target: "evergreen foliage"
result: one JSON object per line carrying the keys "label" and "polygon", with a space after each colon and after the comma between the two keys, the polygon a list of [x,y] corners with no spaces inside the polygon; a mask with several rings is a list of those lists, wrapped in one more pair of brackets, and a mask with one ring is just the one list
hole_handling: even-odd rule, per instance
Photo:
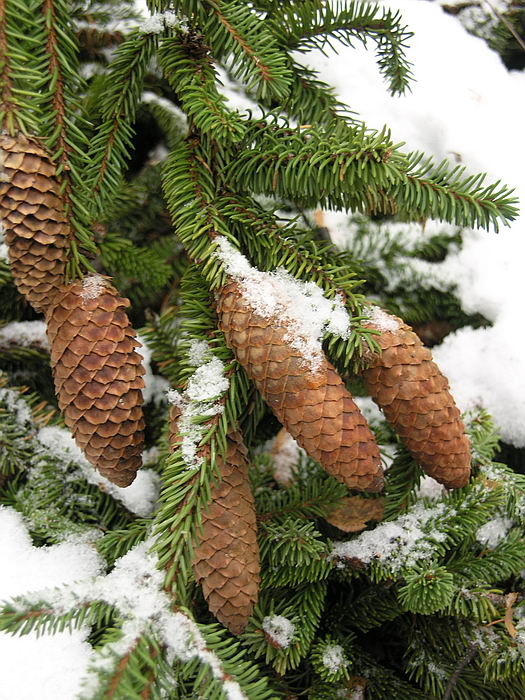
{"label": "evergreen foliage", "polygon": [[[464,416],[472,443],[473,475],[465,489],[424,493],[423,473],[383,419],[369,419],[387,468],[383,520],[348,533],[330,523],[330,514],[348,498],[347,488],[298,451],[284,480],[279,457],[267,443],[280,428],[219,331],[214,294],[229,278],[224,260],[217,253],[224,238],[260,271],[283,269],[297,280],[316,284],[330,300],[341,299],[353,323],[347,338],[326,332],[322,347],[357,396],[364,392],[356,375],[377,345],[374,332],[363,325],[370,300],[401,316],[434,342],[451,329],[488,323],[483,317],[464,314],[452,289],[435,286],[428,270],[462,242],[462,227],[498,228],[516,218],[516,200],[502,183],[485,184],[484,176],[401,149],[387,130],[371,131],[297,55],[316,48],[374,42],[378,66],[392,94],[410,89],[409,32],[397,13],[367,2],[196,0],[148,0],[154,16],[141,24],[129,0],[0,0],[0,79],[2,128],[12,135],[19,131],[39,137],[58,165],[66,216],[71,225],[68,277],[74,279],[93,269],[113,277],[118,290],[132,300],[131,314],[147,347],[149,380],[161,390],[146,403],[149,479],[161,488],[150,508],[133,509],[119,490],[109,488],[75,450],[56,410],[46,349],[15,340],[0,341],[0,503],[20,513],[37,548],[80,536],[97,548],[106,570],[95,580],[17,597],[0,608],[0,630],[19,635],[87,628],[94,653],[83,698],[215,698],[260,700],[295,697],[382,700],[449,697],[458,700],[524,698],[525,602],[521,593],[525,563],[525,478],[494,460],[499,441],[489,416],[482,411]],[[261,596],[244,634],[236,638],[215,622],[193,577],[192,555],[231,431],[241,428],[248,450],[261,556]],[[338,250],[309,218],[317,207],[348,209],[353,236],[348,250]],[[37,318],[14,287],[6,260],[0,260],[1,325]],[[191,419],[173,449],[167,448],[167,383],[191,409]],[[428,217],[457,225],[455,234],[437,233],[416,244],[397,234],[398,222],[424,222]],[[202,400],[189,390],[205,363],[219,363],[229,386]],[[156,602],[144,616],[107,591],[126,580]],[[227,79],[257,104],[257,112],[234,110],[221,83]],[[198,468],[188,468],[187,442],[194,433]],[[153,144],[140,126],[146,115],[158,128]],[[485,537],[483,526],[501,523],[500,537]],[[143,576],[134,579],[132,562]]]}

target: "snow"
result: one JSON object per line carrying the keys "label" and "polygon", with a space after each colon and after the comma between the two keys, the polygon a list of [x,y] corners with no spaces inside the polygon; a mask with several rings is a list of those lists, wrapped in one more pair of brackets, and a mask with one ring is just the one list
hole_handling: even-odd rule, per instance
{"label": "snow", "polygon": [[264,631],[273,642],[282,649],[284,649],[288,647],[292,641],[295,633],[295,625],[286,617],[278,615],[271,616],[267,616],[263,619],[262,626]]}
{"label": "snow", "polygon": [[12,322],[0,328],[0,347],[5,347],[10,345],[14,345],[26,347],[37,347],[48,351],[49,347],[46,332],[46,325],[44,321],[25,321],[21,322]]}
{"label": "snow", "polygon": [[512,526],[513,522],[510,518],[504,517],[496,517],[479,528],[476,533],[476,538],[479,543],[490,549],[494,549],[505,537]]}
{"label": "snow", "polygon": [[187,31],[187,23],[183,20],[181,20],[175,12],[169,10],[162,13],[157,13],[152,15],[143,21],[141,25],[141,31],[145,34],[159,34],[166,28],[179,28]]}
{"label": "snow", "polygon": [[[39,593],[15,602],[18,607],[25,610],[25,601],[38,600],[58,614],[65,614],[81,605],[96,601],[103,601],[117,609],[123,621],[121,638],[103,648],[100,653],[91,652],[83,658],[84,666],[76,677],[76,688],[81,682],[83,687],[82,697],[89,697],[96,690],[100,671],[111,669],[115,663],[115,653],[121,655],[132,649],[139,636],[147,630],[154,629],[165,650],[168,662],[178,659],[184,662],[196,657],[209,666],[216,679],[228,681],[228,685],[223,687],[227,700],[247,700],[237,683],[225,674],[219,658],[208,649],[197,625],[184,613],[171,611],[171,600],[163,590],[164,574],[157,566],[159,560],[149,550],[154,543],[151,539],[137,545],[117,561],[113,570],[107,575],[100,573],[100,560],[94,552],[90,552],[91,560],[85,560],[86,552],[82,551],[82,565],[76,569],[74,559],[72,570],[76,576],[66,576],[65,581],[69,585],[42,590],[42,584],[47,585],[46,577],[38,576]],[[25,556],[35,548],[31,547],[27,533],[20,534],[19,526],[17,549]],[[69,565],[70,551],[60,550],[58,558],[61,566]],[[35,557],[47,555],[45,550],[79,546],[72,544],[39,549]],[[63,582],[55,576],[51,578],[51,586]],[[21,591],[18,581],[14,591],[18,596]],[[42,695],[37,692],[32,696],[41,699]],[[7,534],[13,534],[10,530],[8,521]],[[63,656],[59,667],[62,672]],[[86,545],[82,543],[81,548],[86,549]]]}
{"label": "snow", "polygon": [[55,426],[48,426],[38,430],[37,439],[45,449],[55,457],[67,464],[73,461],[79,468],[82,474],[88,482],[97,486],[117,499],[130,511],[141,517],[146,517],[152,513],[157,502],[160,485],[160,479],[156,472],[150,469],[140,469],[131,485],[127,487],[119,487],[98,473],[86,459],[80,449],[76,444],[72,435],[68,430]]}
{"label": "snow", "polygon": [[185,114],[169,100],[149,90],[142,92],[141,101],[145,103],[156,104],[172,114],[175,118],[179,120],[182,125],[186,124],[187,119]]}
{"label": "snow", "polygon": [[285,329],[284,340],[302,355],[306,367],[313,372],[320,370],[324,359],[321,342],[325,332],[347,338],[350,331],[350,319],[341,297],[330,299],[325,297],[322,289],[313,282],[303,282],[295,279],[282,268],[269,272],[262,272],[251,266],[246,258],[232,246],[226,238],[218,236],[215,240],[219,249],[216,255],[222,262],[228,275],[238,281],[245,302],[261,316],[272,319],[273,324]]}
{"label": "snow", "polygon": [[446,493],[445,487],[430,476],[426,475],[421,481],[419,486],[416,490],[416,494],[417,498],[427,498],[433,500],[440,498]]}
{"label": "snow", "polygon": [[399,324],[395,317],[392,316],[383,310],[376,306],[372,306],[369,310],[370,312],[367,323],[373,326],[377,330],[384,332],[394,332],[399,329]]}
{"label": "snow", "polygon": [[4,402],[8,410],[16,416],[16,420],[21,426],[25,426],[32,421],[32,416],[30,408],[24,399],[20,398],[20,395],[15,391],[10,389],[0,388],[0,403]]}
{"label": "snow", "polygon": [[266,443],[264,447],[264,451],[269,451],[271,455],[273,464],[273,476],[276,482],[282,486],[287,486],[291,485],[294,475],[294,471],[297,466],[302,455],[306,454],[291,435],[283,428],[276,437]]}
{"label": "snow", "polygon": [[[372,49],[338,47],[338,58],[327,48],[327,57],[317,51],[299,55],[297,59],[320,70],[321,78],[335,85],[338,95],[363,117],[368,126],[380,129],[385,122],[391,129],[394,142],[406,141],[405,150],[423,150],[439,161],[444,158],[463,162],[470,172],[487,172],[490,183],[499,179],[515,189],[523,210],[525,199],[525,178],[522,165],[525,158],[525,141],[520,137],[525,106],[525,71],[507,71],[497,54],[489,49],[484,41],[468,34],[457,19],[445,13],[437,3],[418,0],[392,0],[387,6],[398,10],[414,35],[409,41],[408,56],[416,79],[407,95],[391,97],[379,73]],[[492,414],[504,440],[525,447],[525,404],[520,387],[525,386],[525,359],[521,350],[525,345],[525,324],[519,323],[525,292],[525,278],[522,269],[525,258],[524,216],[498,234],[466,230],[463,248],[433,267],[445,286],[455,285],[464,311],[483,313],[493,324],[492,328],[464,329],[446,338],[442,348],[434,348],[434,354],[443,372],[449,377],[452,391],[462,410],[480,405]],[[341,245],[345,245],[346,214],[326,212],[326,224]],[[454,227],[430,222],[434,230],[450,232]],[[414,224],[396,225],[400,231],[413,230]]]}
{"label": "snow", "polygon": [[189,364],[196,367],[203,364],[205,362],[210,359],[210,349],[208,343],[205,341],[192,340],[189,347],[188,352],[188,360]]}
{"label": "snow", "polygon": [[[86,640],[90,629],[84,628],[71,634],[67,632],[37,637],[35,631],[23,637],[14,637],[6,633],[0,633],[0,657],[2,661],[2,682],[0,688],[0,700],[55,700],[60,697],[69,700],[75,698],[80,689],[80,679],[87,669],[92,650]],[[0,507],[0,559],[3,563],[0,581],[0,600],[21,595],[36,588],[57,586],[71,583],[77,579],[96,576],[101,570],[102,562],[95,550],[81,539],[69,541],[48,547],[34,547],[20,514],[10,508]]]}
{"label": "snow", "polygon": [[82,290],[80,295],[83,300],[91,300],[97,298],[104,290],[107,284],[107,280],[103,277],[99,275],[87,275],[82,281]]}
{"label": "snow", "polygon": [[8,246],[4,243],[0,243],[0,259],[8,261]]}
{"label": "snow", "polygon": [[182,393],[172,389],[168,391],[167,396],[169,402],[180,407],[181,414],[177,421],[179,433],[182,437],[180,448],[184,460],[189,468],[196,469],[205,461],[198,453],[198,446],[205,433],[209,428],[208,422],[202,423],[195,422],[197,418],[203,416],[211,418],[222,413],[224,407],[220,400],[229,387],[229,381],[225,375],[225,366],[223,362],[212,355],[208,346],[207,352],[199,342],[190,345],[189,353],[190,363],[194,365],[199,360],[205,363],[198,366],[190,378],[185,389]]}
{"label": "snow", "polygon": [[433,542],[442,542],[446,536],[435,527],[429,527],[433,520],[442,515],[444,511],[444,504],[440,503],[433,506],[427,506],[419,502],[414,505],[408,512],[393,520],[379,524],[373,530],[365,531],[350,541],[344,542],[335,542],[330,557],[341,562],[348,560],[356,559],[365,564],[376,561],[387,567],[393,572],[399,572],[402,568],[413,566],[419,561],[431,558],[434,553]]}
{"label": "snow", "polygon": [[137,334],[137,340],[142,344],[134,350],[141,355],[143,359],[142,363],[145,370],[144,380],[145,386],[142,390],[144,403],[154,402],[156,404],[163,403],[166,399],[166,392],[169,388],[169,382],[162,376],[153,374],[151,367],[152,355],[152,350],[143,337]]}
{"label": "snow", "polygon": [[331,645],[326,647],[322,657],[322,663],[332,674],[336,673],[342,669],[348,663],[345,657],[343,648],[339,645]]}
{"label": "snow", "polygon": [[385,421],[385,418],[381,410],[373,400],[371,397],[354,397],[354,401],[369,424],[376,425]]}

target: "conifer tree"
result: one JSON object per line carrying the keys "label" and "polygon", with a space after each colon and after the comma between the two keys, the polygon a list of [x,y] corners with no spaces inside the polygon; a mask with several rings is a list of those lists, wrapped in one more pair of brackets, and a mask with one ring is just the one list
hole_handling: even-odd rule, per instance
{"label": "conifer tree", "polygon": [[[152,17],[140,21],[130,0],[0,0],[2,211],[7,259],[0,261],[1,353],[0,398],[0,503],[20,513],[36,547],[77,537],[98,551],[105,572],[57,590],[37,590],[2,603],[0,630],[18,635],[87,628],[94,654],[79,698],[100,698],[362,698],[380,700],[423,698],[520,698],[525,695],[524,600],[518,584],[524,567],[525,478],[495,460],[498,439],[489,415],[480,410],[460,417],[445,378],[410,326],[430,345],[445,325],[456,328],[469,321],[451,292],[427,288],[422,302],[420,280],[404,265],[408,257],[433,261],[445,256],[455,237],[434,235],[418,248],[387,232],[391,222],[434,219],[465,227],[499,228],[516,218],[516,201],[506,186],[395,144],[388,129],[370,130],[298,56],[336,42],[374,44],[378,68],[392,94],[402,94],[410,85],[409,32],[398,13],[366,2],[199,0],[147,0]],[[350,211],[355,233],[350,250],[337,250],[311,215],[326,208]],[[255,107],[243,112],[230,106],[221,87],[228,79]],[[133,503],[126,486],[134,480],[149,488],[149,503]],[[398,289],[387,282],[380,258],[390,270],[404,268]],[[370,411],[368,392],[387,416]]]}

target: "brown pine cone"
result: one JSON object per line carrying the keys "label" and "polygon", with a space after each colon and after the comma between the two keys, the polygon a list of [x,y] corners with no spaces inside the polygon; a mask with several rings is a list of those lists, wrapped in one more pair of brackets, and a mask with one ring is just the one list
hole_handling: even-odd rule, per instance
{"label": "brown pine cone", "polygon": [[371,364],[362,374],[368,391],[395,429],[415,459],[428,474],[448,488],[460,488],[468,482],[470,471],[470,446],[459,411],[449,391],[448,382],[432,359],[431,352],[425,347],[411,328],[398,318],[376,309],[373,318],[362,325],[381,331],[381,335],[375,337],[382,350],[381,355],[374,355]]}
{"label": "brown pine cone", "polygon": [[0,183],[0,214],[3,224],[9,259],[15,284],[19,290],[37,311],[45,311],[54,293],[63,282],[69,242],[70,228],[65,218],[64,207],[56,174],[56,166],[35,139],[19,134],[15,138],[5,135],[0,136],[0,156],[1,160]]}
{"label": "brown pine cone", "polygon": [[[193,553],[193,568],[196,580],[201,586],[210,610],[220,622],[234,634],[242,634],[258,598],[260,575],[259,555],[254,498],[249,484],[247,456],[246,449],[240,433],[235,431],[228,435],[226,460],[217,459],[220,477],[211,487],[211,500],[207,509],[202,512],[202,529]],[[179,441],[177,421],[181,411],[172,406],[170,413],[170,444],[174,447]]]}
{"label": "brown pine cone", "polygon": [[100,473],[118,486],[127,486],[132,483],[142,462],[144,420],[142,410],[143,369],[141,356],[133,350],[139,345],[125,311],[130,302],[120,297],[107,279],[97,276],[92,276],[66,286],[55,296],[54,303],[46,312],[47,329],[55,386],[59,405],[67,424],[87,458]]}
{"label": "brown pine cone", "polygon": [[383,489],[383,479],[379,450],[370,429],[334,367],[323,357],[321,367],[314,373],[305,368],[304,357],[286,339],[287,328],[277,317],[271,318],[261,316],[249,306],[238,284],[230,283],[222,289],[218,296],[219,326],[224,333],[227,343],[278,419],[308,455],[318,461],[327,472],[351,488],[374,492]]}

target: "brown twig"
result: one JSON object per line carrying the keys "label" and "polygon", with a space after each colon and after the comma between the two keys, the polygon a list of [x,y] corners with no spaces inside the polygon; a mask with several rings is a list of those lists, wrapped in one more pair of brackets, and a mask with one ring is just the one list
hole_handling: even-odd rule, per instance
{"label": "brown twig", "polygon": [[475,657],[478,651],[478,647],[477,643],[472,643],[467,649],[464,655],[460,660],[448,682],[443,696],[443,700],[450,700],[453,691],[459,680],[462,673],[466,667]]}

